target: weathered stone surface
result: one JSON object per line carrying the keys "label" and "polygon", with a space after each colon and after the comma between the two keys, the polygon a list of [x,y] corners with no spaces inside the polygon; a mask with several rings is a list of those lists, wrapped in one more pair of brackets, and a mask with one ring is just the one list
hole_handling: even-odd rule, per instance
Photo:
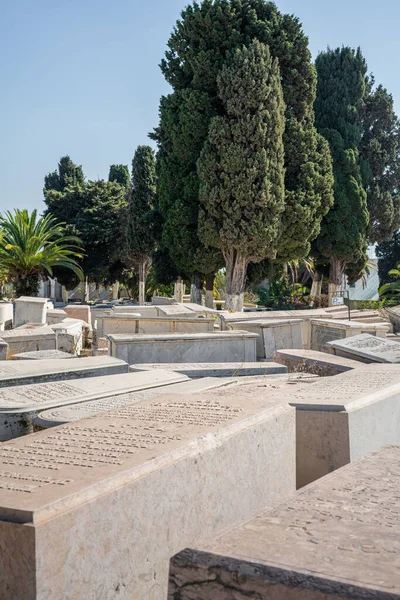
{"label": "weathered stone surface", "polygon": [[1,333],[1,338],[9,345],[8,358],[12,358],[13,355],[25,352],[43,350],[56,350],[56,336],[53,330],[49,327],[36,327],[38,328],[26,329],[18,329],[8,330]]}
{"label": "weathered stone surface", "polygon": [[325,378],[310,385],[305,389],[296,389],[286,398],[296,409],[297,451],[297,486],[301,487],[336,469],[381,449],[388,444],[400,444],[400,367],[396,365],[371,365],[364,366],[331,378]]}
{"label": "weathered stone surface", "polygon": [[170,316],[179,317],[177,316],[184,317],[189,317],[189,318],[193,317],[193,311],[185,306],[187,305],[183,304],[164,305],[156,307],[158,312],[158,316]]}
{"label": "weathered stone surface", "polygon": [[62,309],[53,309],[51,310],[47,310],[46,315],[46,321],[48,325],[51,325],[59,323],[65,319],[68,318],[68,314]]}
{"label": "weathered stone surface", "polygon": [[0,339],[0,361],[4,361],[7,360],[8,350],[8,344],[2,339]]}
{"label": "weathered stone surface", "polygon": [[356,336],[362,334],[370,334],[379,337],[385,338],[390,329],[390,325],[379,323],[361,323],[356,321],[324,320],[311,320],[311,338],[310,349],[318,351],[324,351],[325,346],[328,342],[349,337]]}
{"label": "weathered stone surface", "polygon": [[176,299],[174,298],[165,297],[159,296],[153,296],[152,299],[152,305],[159,305],[157,306],[166,305],[172,305],[177,303]]}
{"label": "weathered stone surface", "polygon": [[263,398],[254,397],[245,403],[235,394],[222,402],[206,395],[185,398],[181,395],[168,395],[142,401],[128,407],[0,445],[0,570],[3,590],[7,590],[8,597],[41,600],[52,598],[107,598],[164,600],[167,595],[169,558],[187,546],[214,536],[232,526],[254,517],[267,503],[276,503],[294,491],[294,409],[282,404],[266,408]]}
{"label": "weathered stone surface", "polygon": [[105,316],[97,319],[97,336],[101,338],[111,334],[156,334],[179,333],[204,333],[214,331],[215,319],[199,318],[150,317],[139,317],[132,315],[117,315],[115,316]]}
{"label": "weathered stone surface", "polygon": [[396,342],[366,334],[362,334],[341,340],[341,339],[326,343],[327,349],[334,354],[348,358],[353,358],[368,363],[400,363],[400,345]]}
{"label": "weathered stone surface", "polygon": [[154,317],[160,316],[157,307],[153,306],[149,306],[129,305],[123,304],[125,305],[117,305],[112,308],[112,312],[116,314],[132,314],[132,312],[135,316]]}
{"label": "weathered stone surface", "polygon": [[41,351],[37,351],[20,353],[13,356],[13,360],[42,360],[65,359],[72,359],[75,357],[68,353],[58,350],[43,350]]}
{"label": "weathered stone surface", "polygon": [[233,326],[236,330],[244,330],[258,335],[257,344],[257,358],[271,360],[278,350],[284,348],[297,348],[301,349],[304,347],[303,336],[303,321],[300,319],[259,319],[261,320],[235,322]]}
{"label": "weathered stone surface", "polygon": [[400,448],[392,447],[325,477],[275,508],[267,510],[255,519],[222,535],[218,538],[182,552],[171,560],[169,600],[327,600],[393,600],[400,597],[400,521],[398,517],[398,500],[400,492]]}
{"label": "weathered stone surface", "polygon": [[178,394],[189,395],[201,393],[215,389],[228,388],[232,392],[231,388],[236,384],[236,380],[231,378],[213,378],[210,377],[193,381],[188,381],[126,394],[120,396],[90,401],[52,409],[41,412],[35,420],[36,425],[46,428],[53,427],[97,415],[130,405],[136,402],[167,394]]}
{"label": "weathered stone surface", "polygon": [[359,367],[363,364],[359,361],[332,355],[322,352],[310,350],[286,349],[278,351],[274,357],[274,361],[287,366],[290,372],[310,372],[315,373],[322,377],[327,376],[333,376]]}
{"label": "weathered stone surface", "polygon": [[74,358],[70,360],[66,361],[62,359],[49,359],[45,361],[27,360],[8,361],[4,363],[0,364],[0,387],[8,387],[33,383],[47,382],[72,379],[127,373],[129,368],[126,362],[107,356],[105,357],[91,357],[83,359]]}
{"label": "weathered stone surface", "polygon": [[208,362],[256,362],[256,335],[240,331],[227,331],[225,332],[216,332],[192,334],[161,334],[145,335],[140,334],[132,335],[117,334],[108,336],[110,351],[110,355],[120,358],[129,364],[158,363],[179,362],[197,362],[201,363]]}
{"label": "weathered stone surface", "polygon": [[[56,381],[17,386],[5,387],[0,389],[0,441],[11,439],[31,432],[33,420],[38,412],[48,408],[64,406],[101,398],[110,398],[136,391],[180,382],[186,380],[185,376],[176,373],[159,370],[151,373],[132,373],[63,381]],[[11,363],[11,368],[15,368],[19,363]]]}
{"label": "weathered stone surface", "polygon": [[5,302],[0,302],[0,330],[8,329],[12,327],[13,323],[13,304]]}
{"label": "weathered stone surface", "polygon": [[78,305],[70,304],[65,307],[65,311],[69,317],[83,321],[91,325],[91,307],[88,305]]}
{"label": "weathered stone surface", "polygon": [[37,323],[45,325],[46,323],[46,315],[48,299],[35,297],[20,297],[14,301],[15,309],[14,326],[17,327],[26,323]]}
{"label": "weathered stone surface", "polygon": [[162,363],[130,365],[130,372],[141,371],[149,371],[160,368],[181,373],[191,378],[218,377],[233,377],[256,376],[279,374],[287,373],[287,367],[272,362],[266,363],[254,363]]}

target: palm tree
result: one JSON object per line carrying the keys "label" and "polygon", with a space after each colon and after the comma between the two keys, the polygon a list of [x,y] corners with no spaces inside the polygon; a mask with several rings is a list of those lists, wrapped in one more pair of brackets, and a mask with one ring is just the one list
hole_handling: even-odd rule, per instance
{"label": "palm tree", "polygon": [[391,293],[395,294],[400,292],[400,264],[398,264],[396,269],[392,269],[388,274],[396,278],[398,280],[386,284],[382,286],[379,290],[379,294],[381,295],[385,295],[387,293]]}
{"label": "palm tree", "polygon": [[64,223],[57,223],[55,218],[50,215],[38,219],[36,209],[29,215],[28,210],[16,210],[12,213],[8,211],[0,217],[0,273],[6,273],[8,280],[15,283],[17,296],[25,295],[30,296],[37,296],[39,281],[45,274],[52,275],[52,267],[61,267],[73,270],[82,281],[83,273],[76,259],[83,258],[79,247],[80,241],[77,237],[65,234]]}

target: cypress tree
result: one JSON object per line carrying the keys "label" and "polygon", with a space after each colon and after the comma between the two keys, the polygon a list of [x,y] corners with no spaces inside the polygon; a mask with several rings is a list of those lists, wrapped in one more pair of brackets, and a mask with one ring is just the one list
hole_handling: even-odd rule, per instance
{"label": "cypress tree", "polygon": [[268,47],[255,40],[248,48],[238,49],[222,68],[218,77],[219,96],[225,111],[225,117],[214,117],[211,122],[208,140],[200,156],[198,167],[200,182],[200,208],[199,231],[205,245],[220,249],[225,259],[227,288],[226,309],[242,310],[247,267],[250,262],[256,263],[267,257],[275,258],[280,226],[280,216],[284,209],[284,159],[283,134],[285,125],[284,116],[285,109],[277,59],[272,59]]}
{"label": "cypress tree", "polygon": [[116,164],[110,166],[108,181],[111,182],[116,182],[125,188],[128,189],[130,185],[130,176],[128,166],[120,164]]}
{"label": "cypress tree", "polygon": [[374,89],[374,78],[367,80],[367,94],[361,115],[362,123],[362,136],[360,149],[361,167],[364,185],[367,192],[367,201],[370,218],[369,239],[371,244],[382,242],[391,238],[392,234],[400,227],[400,123],[394,111],[393,98],[381,85]]}
{"label": "cypress tree", "polygon": [[148,273],[151,263],[151,258],[155,243],[155,226],[156,170],[154,151],[148,146],[139,146],[136,151],[132,163],[131,194],[129,205],[129,219],[128,250],[130,258],[137,264],[139,277],[139,304],[145,304],[145,286]]}
{"label": "cypress tree", "polygon": [[317,98],[315,103],[316,123],[319,131],[329,143],[333,160],[334,184],[334,205],[322,222],[320,235],[314,245],[314,254],[319,261],[324,260],[330,263],[329,291],[330,297],[340,289],[347,266],[352,264],[351,275],[354,280],[354,264],[359,271],[365,262],[369,220],[367,205],[367,198],[361,175],[359,149],[361,143],[362,129],[360,114],[365,96],[366,88],[366,64],[360,50],[355,51],[346,47],[321,53],[317,58],[316,65],[318,76]]}
{"label": "cypress tree", "polygon": [[[167,231],[171,222],[170,234],[164,233],[165,244],[177,265],[187,272],[201,271],[205,265],[197,262],[204,256],[203,264],[210,265],[210,257],[198,239],[199,187],[196,163],[207,139],[211,119],[216,116],[226,117],[223,104],[218,96],[217,78],[229,52],[249,46],[255,39],[269,46],[272,57],[278,59],[286,108],[284,141],[285,151],[285,192],[286,209],[282,215],[279,241],[278,258],[285,260],[308,254],[310,241],[318,235],[320,222],[332,203],[332,172],[328,144],[315,130],[313,106],[316,88],[316,75],[308,47],[308,41],[297,18],[280,14],[275,5],[264,0],[204,0],[200,4],[195,3],[184,10],[168,42],[169,48],[161,65],[162,72],[174,91],[160,101],[160,124],[153,136],[159,146],[159,193],[160,207]],[[172,232],[175,221],[180,225],[179,233],[185,232],[184,240],[174,244]],[[181,160],[187,151],[187,160]]]}

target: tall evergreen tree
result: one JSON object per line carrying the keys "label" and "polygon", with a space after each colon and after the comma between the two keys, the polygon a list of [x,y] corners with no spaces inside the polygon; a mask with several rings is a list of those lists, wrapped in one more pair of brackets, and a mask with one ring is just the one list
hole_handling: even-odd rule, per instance
{"label": "tall evergreen tree", "polygon": [[125,188],[128,189],[130,185],[130,176],[129,169],[127,165],[115,164],[110,166],[108,181],[111,182],[116,182]]}
{"label": "tall evergreen tree", "polygon": [[277,58],[272,60],[268,47],[255,40],[248,48],[238,49],[222,68],[218,77],[219,96],[227,116],[213,118],[210,125],[209,138],[201,154],[198,165],[200,180],[200,208],[199,231],[205,245],[220,249],[225,259],[227,292],[226,299],[226,309],[242,310],[247,267],[250,262],[256,263],[268,256],[275,259],[280,226],[280,218],[284,208],[284,158],[283,135],[285,126],[284,115],[285,110]]}
{"label": "tall evergreen tree", "polygon": [[[199,184],[196,169],[197,160],[207,139],[211,119],[216,116],[225,116],[224,107],[218,96],[217,77],[225,61],[227,52],[250,45],[254,38],[269,46],[272,57],[278,59],[286,107],[284,143],[285,147],[285,192],[286,209],[282,216],[278,255],[285,260],[306,254],[309,250],[311,240],[318,234],[320,221],[332,203],[332,174],[328,144],[317,133],[314,126],[313,104],[316,90],[316,73],[312,64],[307,39],[297,18],[279,13],[274,3],[261,0],[203,0],[201,4],[195,3],[184,10],[168,42],[169,48],[161,65],[164,76],[173,89],[172,94],[160,100],[160,124],[154,135],[160,148],[159,181],[160,208],[168,231],[169,223],[171,233],[175,222],[179,223],[179,234],[184,233],[183,243],[175,244],[172,235],[165,234],[165,243],[177,265],[192,273],[205,267],[197,262],[202,256],[206,257],[205,263],[211,265],[210,260],[198,238]],[[190,158],[182,162],[186,149]],[[180,262],[180,254],[184,257],[185,265]],[[189,255],[191,264],[186,262]]]}
{"label": "tall evergreen tree", "polygon": [[[322,222],[320,235],[314,245],[314,254],[318,260],[326,260],[330,265],[329,290],[330,296],[336,293],[341,286],[346,267],[352,263],[361,269],[366,257],[369,217],[367,207],[367,197],[361,177],[359,149],[361,144],[362,128],[360,115],[366,91],[366,64],[360,50],[355,51],[346,47],[321,53],[317,58],[316,63],[318,78],[317,98],[315,103],[316,121],[319,132],[328,140],[332,155],[335,180],[334,189],[334,205]],[[352,267],[352,279],[354,274]]]}
{"label": "tall evergreen tree", "polygon": [[367,83],[367,92],[362,114],[362,137],[360,149],[362,176],[367,195],[368,210],[370,216],[369,239],[370,243],[378,243],[390,239],[392,235],[400,226],[400,123],[394,111],[393,98],[382,86],[374,87],[374,79],[370,78]]}
{"label": "tall evergreen tree", "polygon": [[376,247],[376,253],[378,260],[378,268],[380,283],[381,286],[385,284],[393,282],[395,279],[388,273],[400,263],[400,230],[394,233],[391,239],[381,243]]}
{"label": "tall evergreen tree", "polygon": [[45,197],[47,190],[63,191],[67,185],[76,184],[81,186],[84,182],[84,176],[82,167],[74,164],[70,157],[67,155],[60,159],[57,170],[48,174],[45,176],[44,191]]}
{"label": "tall evergreen tree", "polygon": [[145,286],[149,268],[151,264],[151,258],[155,245],[155,211],[156,189],[156,168],[154,152],[150,146],[139,146],[136,151],[132,163],[131,194],[129,206],[129,220],[128,249],[129,257],[137,264],[139,277],[139,304],[145,304]]}

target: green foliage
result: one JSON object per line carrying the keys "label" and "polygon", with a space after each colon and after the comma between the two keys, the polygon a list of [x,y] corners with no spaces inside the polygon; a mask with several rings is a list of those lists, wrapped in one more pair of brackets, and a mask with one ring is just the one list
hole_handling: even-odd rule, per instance
{"label": "green foliage", "polygon": [[45,176],[44,189],[45,198],[47,190],[55,190],[61,192],[69,185],[75,185],[73,184],[82,185],[84,182],[84,174],[81,166],[75,165],[69,156],[65,156],[60,159],[58,166],[58,169]]}
{"label": "green foliage", "polygon": [[394,231],[400,227],[400,123],[394,111],[393,98],[381,85],[373,90],[374,80],[370,78],[367,83],[367,91],[364,108],[362,112],[363,133],[360,150],[362,171],[364,186],[367,192],[368,208],[370,216],[369,238],[371,243],[381,242],[390,238]]}
{"label": "green foliage", "polygon": [[81,258],[80,247],[81,239],[66,234],[63,224],[58,224],[54,218],[49,215],[38,219],[36,209],[30,214],[25,210],[16,209],[13,213],[7,212],[0,217],[0,272],[7,275],[8,279],[15,283],[17,296],[24,295],[37,295],[39,278],[45,275],[53,275],[53,268],[60,267],[72,271],[82,280],[83,274],[77,260]]}
{"label": "green foliage", "polygon": [[376,249],[376,253],[378,260],[378,267],[379,277],[381,285],[392,282],[394,278],[388,275],[389,272],[394,265],[400,263],[400,231],[396,231],[390,240],[381,243]]}
{"label": "green foliage", "polygon": [[150,146],[139,146],[136,151],[132,163],[132,190],[129,205],[129,228],[128,251],[130,257],[140,261],[149,259],[154,249],[155,244],[154,225],[154,219],[156,192],[156,172],[154,152]]}
{"label": "green foliage", "polygon": [[111,165],[110,168],[108,180],[110,182],[114,182],[118,183],[122,186],[127,189],[130,187],[130,177],[129,170],[127,165],[119,164]]}
{"label": "green foliage", "polygon": [[399,296],[400,292],[400,264],[398,264],[396,268],[389,271],[388,275],[392,277],[394,281],[383,285],[379,290],[380,296],[388,294],[395,295]]}
{"label": "green foliage", "polygon": [[[169,48],[161,65],[163,73],[174,92],[160,101],[160,125],[153,136],[159,145],[160,207],[165,223],[164,241],[176,263],[187,272],[208,268],[212,270],[210,258],[218,264],[216,253],[212,256],[206,255],[197,237],[198,203],[199,184],[196,169],[196,162],[207,139],[210,121],[216,116],[227,116],[218,95],[217,79],[228,54],[257,40],[269,46],[272,58],[278,59],[286,108],[285,151],[285,167],[286,209],[281,217],[280,254],[285,260],[308,253],[310,241],[319,233],[319,222],[332,203],[332,173],[328,145],[315,131],[313,108],[316,86],[316,76],[308,47],[308,41],[297,18],[279,13],[274,3],[263,0],[205,0],[187,7],[183,12],[168,42]],[[201,264],[197,261],[206,256]]]}
{"label": "green foliage", "polygon": [[288,277],[283,273],[275,277],[270,281],[268,289],[260,288],[257,289],[257,293],[260,299],[258,303],[259,306],[264,306],[268,308],[279,306],[286,306],[291,304],[293,288],[289,281]]}
{"label": "green foliage", "polygon": [[[107,182],[102,180],[86,182],[83,177],[64,175],[65,171],[59,168],[60,176],[64,178],[65,186],[58,185],[56,180],[46,177],[45,184],[45,202],[47,206],[46,214],[50,214],[59,222],[64,222],[68,233],[80,236],[85,254],[81,265],[87,277],[99,284],[114,281],[111,276],[116,270],[115,265],[119,264],[123,253],[126,240],[127,205],[125,187],[114,181]],[[55,277],[69,289],[74,288],[77,282],[75,277],[71,277],[70,272],[61,268],[55,270]],[[81,167],[76,167],[69,161],[69,172],[81,173]],[[52,182],[58,186],[53,189],[48,188]],[[60,165],[65,164],[64,159],[60,159]]]}
{"label": "green foliage", "polygon": [[362,130],[359,111],[364,99],[366,86],[366,64],[360,50],[354,51],[348,47],[322,53],[317,57],[316,64],[318,75],[317,97],[315,105],[317,127],[321,134],[328,140],[332,155],[335,180],[334,189],[334,206],[322,221],[320,234],[314,245],[314,252],[318,258],[335,259],[344,263],[360,263],[365,256],[367,245],[368,224],[369,222],[366,193],[363,187],[360,169],[359,152]]}
{"label": "green foliage", "polygon": [[200,204],[199,233],[205,245],[219,248],[226,258],[233,249],[247,261],[255,263],[267,257],[274,258],[279,234],[280,216],[284,209],[284,152],[282,139],[284,128],[284,108],[278,61],[271,58],[268,48],[256,40],[249,48],[238,49],[222,68],[218,77],[219,96],[225,111],[225,117],[214,117],[211,122],[208,140],[200,156],[198,167],[200,182]]}

